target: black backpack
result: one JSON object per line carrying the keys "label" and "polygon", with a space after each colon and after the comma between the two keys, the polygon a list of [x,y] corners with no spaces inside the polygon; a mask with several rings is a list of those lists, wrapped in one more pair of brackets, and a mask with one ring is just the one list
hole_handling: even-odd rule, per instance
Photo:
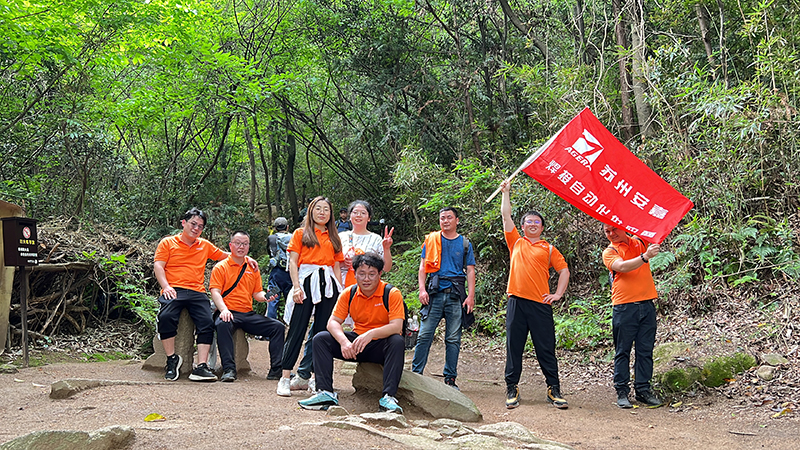
{"label": "black backpack", "polygon": [[[384,288],[383,297],[383,302],[384,306],[388,312],[390,312],[389,305],[389,296],[390,292],[394,287],[390,284],[386,283]],[[407,334],[407,331],[409,315],[409,310],[408,306],[403,299],[404,314],[404,318],[402,328],[402,335],[404,338]],[[350,286],[350,295],[349,299],[348,310],[351,303],[356,293],[357,289],[357,285]]]}

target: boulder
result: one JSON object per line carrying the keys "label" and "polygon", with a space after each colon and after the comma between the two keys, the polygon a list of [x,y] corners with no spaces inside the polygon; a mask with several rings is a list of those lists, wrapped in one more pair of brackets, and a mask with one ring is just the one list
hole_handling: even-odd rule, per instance
{"label": "boulder", "polygon": [[[175,340],[175,352],[182,357],[183,361],[180,370],[180,378],[188,378],[193,366],[195,347],[195,327],[188,312],[185,308],[181,313]],[[249,346],[244,331],[240,329],[234,333],[235,358],[237,373],[241,374],[250,371],[251,367],[247,359],[249,352]],[[142,370],[151,370],[163,372],[166,364],[166,354],[157,333],[153,339],[154,354],[147,358],[142,365]],[[214,370],[217,364],[209,358],[209,367]],[[216,354],[216,349],[212,348],[212,352]]]}
{"label": "boulder", "polygon": [[37,431],[17,438],[0,445],[1,450],[10,450],[23,449],[27,450],[46,449],[69,450],[108,450],[125,448],[135,439],[135,432],[133,428],[126,426],[112,426],[89,433],[84,431]]}
{"label": "boulder", "polygon": [[[396,396],[401,401],[405,402],[436,418],[446,418],[469,422],[476,422],[482,420],[482,415],[475,404],[465,394],[431,378],[420,375],[404,369]],[[383,369],[381,365],[373,363],[359,363],[353,378],[353,386],[357,392],[363,391],[379,394],[383,391]]]}

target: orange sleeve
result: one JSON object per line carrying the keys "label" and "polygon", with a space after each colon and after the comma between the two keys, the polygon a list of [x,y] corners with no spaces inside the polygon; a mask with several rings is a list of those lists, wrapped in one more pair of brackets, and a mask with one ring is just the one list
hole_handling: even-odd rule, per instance
{"label": "orange sleeve", "polygon": [[297,228],[293,233],[290,241],[287,247],[287,252],[301,253],[303,245],[302,244],[303,228]]}
{"label": "orange sleeve", "polygon": [[209,285],[209,289],[217,289],[222,290],[224,285],[225,277],[225,271],[222,263],[220,262],[215,265],[212,270]]}
{"label": "orange sleeve", "polygon": [[332,313],[332,315],[344,321],[349,314],[349,306],[351,291],[351,289],[357,289],[356,285],[354,285],[349,289],[344,289],[340,294],[336,304]]}
{"label": "orange sleeve", "polygon": [[515,229],[511,231],[504,231],[504,235],[509,252],[510,254],[513,250],[514,246],[521,236],[518,231]]}
{"label": "orange sleeve", "polygon": [[169,258],[169,245],[168,240],[171,237],[166,237],[161,240],[158,245],[154,257],[154,261],[161,261],[168,262]]}
{"label": "orange sleeve", "polygon": [[551,265],[557,272],[569,267],[568,266],[564,257],[560,251],[554,246],[552,248],[552,252],[550,256]]}
{"label": "orange sleeve", "polygon": [[606,267],[609,271],[613,271],[611,268],[612,264],[617,260],[622,258],[616,250],[612,248],[608,247],[602,253],[603,262]]}

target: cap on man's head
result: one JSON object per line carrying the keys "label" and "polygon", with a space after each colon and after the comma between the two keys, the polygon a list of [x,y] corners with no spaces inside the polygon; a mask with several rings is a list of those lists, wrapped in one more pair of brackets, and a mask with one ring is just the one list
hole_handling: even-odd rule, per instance
{"label": "cap on man's head", "polygon": [[281,230],[286,229],[288,226],[288,222],[286,218],[284,217],[279,217],[275,219],[274,224],[273,224],[276,229]]}
{"label": "cap on man's head", "polygon": [[340,213],[344,212],[346,213],[348,211],[347,208],[342,207],[342,209],[341,207],[339,211]]}

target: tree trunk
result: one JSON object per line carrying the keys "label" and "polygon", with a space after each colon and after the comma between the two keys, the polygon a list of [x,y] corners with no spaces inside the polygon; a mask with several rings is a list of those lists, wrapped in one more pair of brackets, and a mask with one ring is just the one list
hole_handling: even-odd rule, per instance
{"label": "tree trunk", "polygon": [[586,52],[585,21],[584,23],[584,4],[583,0],[576,0],[575,9],[575,21],[578,34],[578,49],[577,47],[579,61],[583,64],[589,64]]}
{"label": "tree trunk", "polygon": [[630,102],[630,87],[629,72],[627,66],[627,54],[628,46],[625,33],[625,22],[620,0],[612,0],[612,5],[615,18],[615,34],[619,55],[620,88],[621,106],[623,123],[622,127],[623,141],[626,142],[631,140],[634,134],[633,114]]}
{"label": "tree trunk", "polygon": [[286,192],[292,215],[295,223],[298,224],[300,219],[299,214],[294,176],[295,163],[296,157],[296,141],[295,137],[287,122],[287,145],[286,186]]}
{"label": "tree trunk", "polygon": [[256,168],[254,152],[254,147],[247,120],[245,118],[243,125],[243,132],[247,147],[247,151],[249,163],[250,175],[250,187],[249,206],[250,212],[255,212],[255,204],[257,188],[256,175]]}
{"label": "tree trunk", "polygon": [[712,69],[716,67],[716,63],[713,54],[713,50],[709,35],[708,16],[704,6],[699,3],[695,4],[695,10],[698,20],[701,32],[701,38],[703,42],[709,65]]}
{"label": "tree trunk", "polygon": [[631,26],[631,34],[633,50],[632,69],[633,75],[632,80],[632,84],[635,100],[635,105],[640,132],[643,137],[649,137],[653,135],[652,122],[652,114],[650,106],[646,103],[645,96],[647,89],[647,83],[645,78],[644,69],[646,64],[645,59],[645,50],[646,46],[644,29],[645,25],[641,5],[642,0],[637,0],[635,10],[633,15],[634,20]]}
{"label": "tree trunk", "polygon": [[268,210],[267,217],[270,224],[273,222],[272,205],[270,187],[270,180],[267,162],[265,158],[263,146],[260,134],[256,115],[254,115],[253,120],[255,135],[259,150],[259,154],[264,174],[265,190],[265,201]]}

